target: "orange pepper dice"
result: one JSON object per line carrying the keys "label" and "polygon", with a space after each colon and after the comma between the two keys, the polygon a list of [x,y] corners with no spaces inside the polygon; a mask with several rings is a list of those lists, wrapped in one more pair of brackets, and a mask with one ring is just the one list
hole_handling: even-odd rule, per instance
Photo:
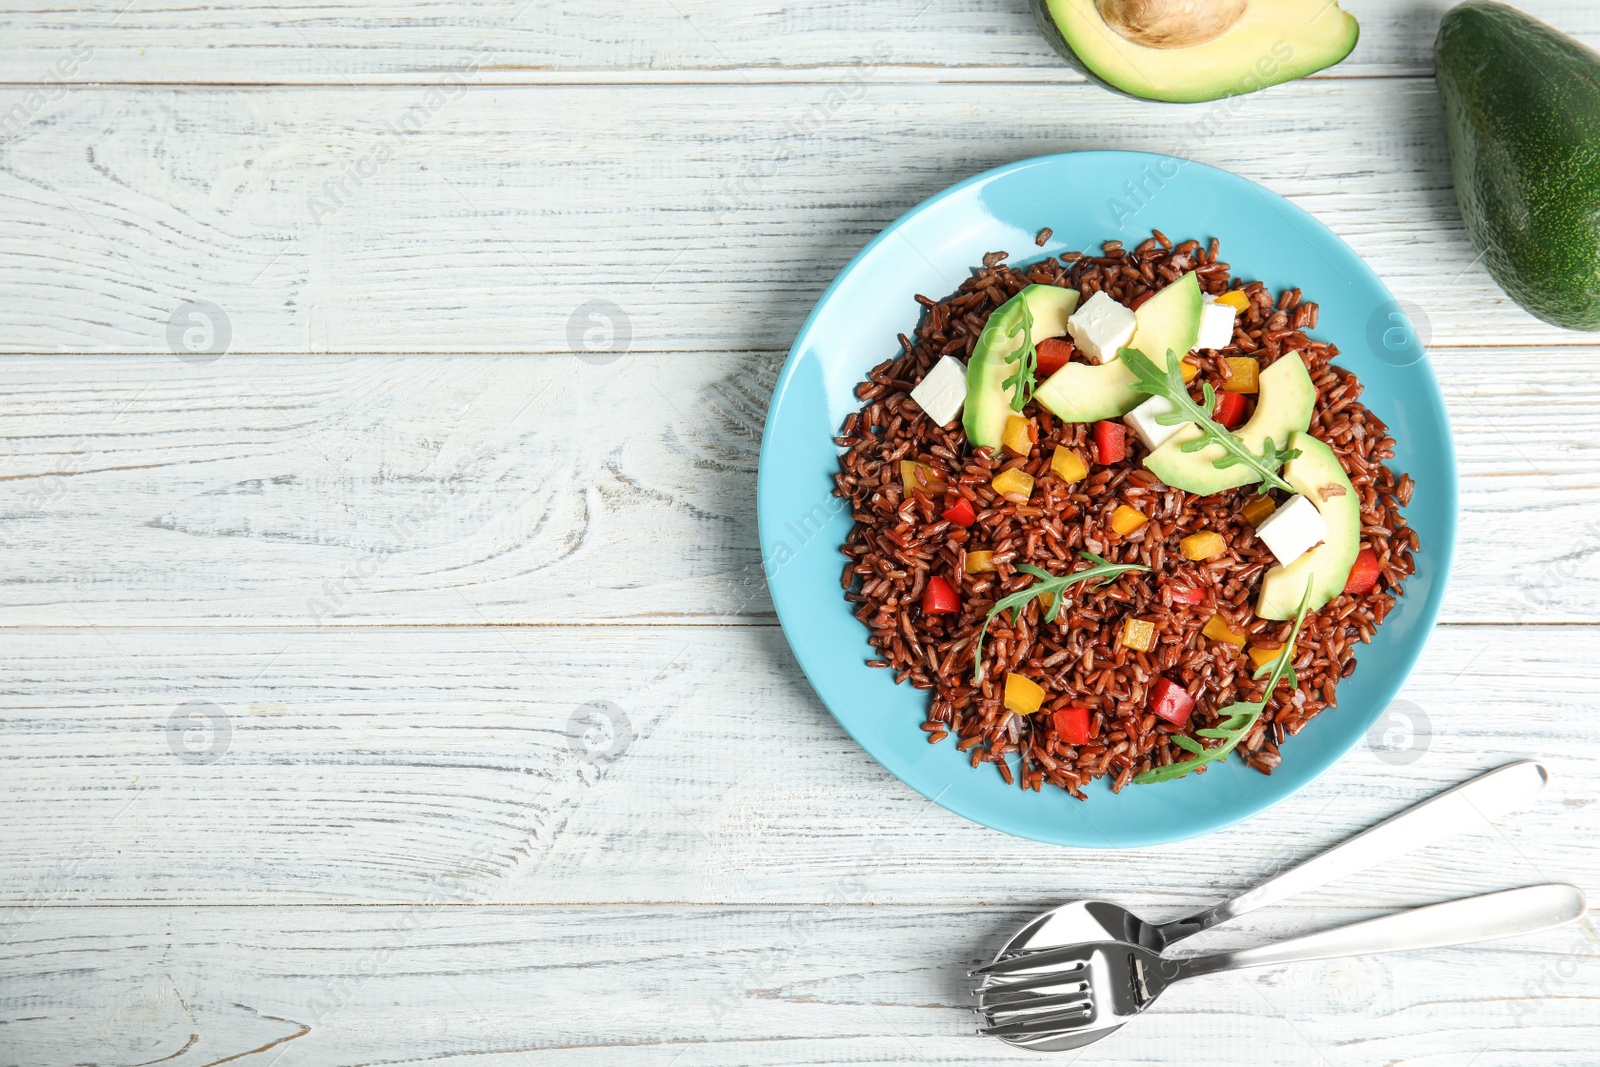
{"label": "orange pepper dice", "polygon": [[1226,393],[1251,394],[1259,392],[1259,364],[1256,359],[1249,357],[1227,357],[1226,362],[1230,370],[1230,378],[1223,383],[1222,391]]}
{"label": "orange pepper dice", "polygon": [[1134,508],[1124,505],[1119,505],[1112,514],[1111,523],[1112,529],[1121,536],[1126,536],[1136,531],[1148,522],[1148,516]]}
{"label": "orange pepper dice", "polygon": [[942,495],[947,490],[947,484],[942,475],[929,465],[910,460],[901,460],[900,467],[903,494],[908,498],[914,489],[930,496]]}
{"label": "orange pepper dice", "polygon": [[1226,552],[1226,543],[1220,534],[1208,530],[1204,530],[1180,539],[1180,551],[1185,558],[1192,561],[1208,560]]}
{"label": "orange pepper dice", "polygon": [[1025,502],[1030,498],[1034,485],[1033,477],[1020,469],[1012,469],[1003,472],[994,478],[991,484],[995,491],[1007,499],[1017,502]]}
{"label": "orange pepper dice", "polygon": [[996,570],[993,560],[994,552],[987,550],[966,552],[964,568],[967,574],[990,573]]}
{"label": "orange pepper dice", "polygon": [[1016,456],[1023,457],[1030,455],[1033,449],[1035,431],[1033,421],[1018,415],[1008,416],[1003,432],[1002,441],[1004,448]]}
{"label": "orange pepper dice", "polygon": [[1038,711],[1044,701],[1045,693],[1044,689],[1027,677],[1016,673],[1009,673],[1006,677],[1004,699],[1004,706],[1018,714],[1032,714]]}
{"label": "orange pepper dice", "polygon": [[1142,652],[1148,652],[1154,643],[1155,632],[1153,623],[1146,620],[1131,618],[1126,618],[1124,623],[1121,639],[1124,646]]}
{"label": "orange pepper dice", "polygon": [[1251,302],[1249,296],[1241,290],[1233,290],[1216,297],[1216,303],[1232,307],[1238,312],[1242,313],[1248,310]]}
{"label": "orange pepper dice", "polygon": [[1235,632],[1224,618],[1220,615],[1213,615],[1202,629],[1202,634],[1209,638],[1242,647],[1246,644],[1247,640],[1245,635]]}
{"label": "orange pepper dice", "polygon": [[1276,510],[1277,506],[1269,495],[1264,493],[1252,499],[1242,507],[1240,513],[1243,518],[1253,526],[1258,526],[1273,514]]}
{"label": "orange pepper dice", "polygon": [[1058,447],[1052,455],[1051,470],[1056,476],[1069,483],[1080,481],[1089,474],[1088,468],[1083,459],[1070,449],[1065,447]]}

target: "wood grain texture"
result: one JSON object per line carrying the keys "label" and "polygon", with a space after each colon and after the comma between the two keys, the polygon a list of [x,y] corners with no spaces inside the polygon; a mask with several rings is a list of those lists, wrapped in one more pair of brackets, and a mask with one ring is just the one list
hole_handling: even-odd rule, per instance
{"label": "wood grain texture", "polygon": [[[634,354],[612,362],[508,356],[230,356],[204,367],[172,357],[13,356],[0,361],[0,438],[7,450],[0,482],[0,524],[13,564],[0,590],[3,625],[127,625],[229,621],[291,625],[689,621],[710,624],[772,617],[756,541],[754,487],[762,421],[781,357],[774,353]],[[1434,353],[1455,430],[1462,475],[1462,539],[1444,617],[1454,623],[1600,621],[1600,542],[1590,413],[1600,408],[1600,384],[1582,368],[1600,359],[1600,348],[1581,348],[1546,358],[1518,349],[1441,349]],[[821,476],[814,499],[796,499],[797,517],[828,498]]]}
{"label": "wood grain texture", "polygon": [[[0,611],[0,1065],[472,1063],[640,1067],[1037,1062],[972,1034],[963,973],[1028,916],[1069,896],[1108,896],[1162,919],[1217,901],[1433,792],[1521,754],[1549,760],[1556,785],[1529,811],[1210,935],[1210,946],[1242,945],[1460,894],[1553,879],[1600,891],[1593,624],[1600,622],[1600,485],[1594,483],[1595,347],[1524,316],[1476,266],[1453,202],[1429,55],[1443,1],[1346,0],[1364,24],[1358,51],[1327,75],[1207,109],[1141,104],[1086,85],[1045,47],[1024,3],[678,0],[597,8],[560,0],[445,7],[427,0],[181,6],[92,0],[66,8],[8,7],[0,67],[0,528],[7,550]],[[1128,852],[1073,853],[997,835],[939,809],[885,774],[819,706],[772,622],[756,548],[752,495],[761,422],[783,352],[827,281],[876,231],[923,198],[976,171],[1033,154],[1111,146],[1171,152],[1230,168],[1292,197],[1353,244],[1425,324],[1458,438],[1464,535],[1445,618],[1396,710],[1417,725],[1410,764],[1384,757],[1379,733],[1274,811],[1190,845]],[[1600,928],[1589,926],[1480,947],[1277,969],[1181,986],[1147,1019],[1071,1063],[1368,1067],[1592,1067],[1600,1062]],[[1600,8],[1581,0],[1520,0],[1524,9],[1600,45]],[[177,336],[211,327],[221,359],[179,359]]]}
{"label": "wood grain texture", "polygon": [[[618,79],[658,82],[681,78],[738,84],[775,78],[820,80],[847,76],[851,63],[881,46],[891,49],[897,79],[1082,80],[1049,49],[1024,0],[977,4],[962,0],[920,0],[902,5],[813,0],[801,3],[677,0],[671,3],[622,3],[601,10],[569,0],[507,0],[465,7],[424,0],[385,4],[374,0],[330,0],[296,5],[250,0],[214,8],[88,0],[71,8],[12,5],[4,19],[7,48],[0,62],[0,80],[31,83],[45,79],[76,42],[91,48],[93,54],[65,75],[73,81],[314,82],[338,84],[433,77],[471,59],[486,43],[495,53],[483,76],[507,82]],[[1449,0],[1396,4],[1389,0],[1347,0],[1341,5],[1361,20],[1361,38],[1354,53],[1324,76],[1357,77],[1431,72],[1433,37]],[[1523,0],[1522,9],[1592,43],[1600,40],[1600,12],[1582,0]]]}
{"label": "wood grain texture", "polygon": [[[844,899],[829,908],[560,908],[47,909],[0,955],[0,1059],[20,1067],[70,1062],[212,1064],[247,1054],[282,1067],[385,1063],[655,1066],[714,1063],[762,1067],[848,1063],[1022,1064],[1042,1060],[975,1034],[965,974],[1030,914],[1022,909],[976,906],[960,909],[863,907]],[[1593,924],[1469,948],[1334,961],[1209,977],[1173,987],[1148,1016],[1068,1061],[1083,1066],[1177,1062],[1231,1067],[1248,1048],[1250,1061],[1292,1067],[1353,1067],[1378,1063],[1425,1067],[1570,1067],[1591,1062],[1600,1034],[1600,933]],[[1300,924],[1326,923],[1327,915],[1289,907]],[[1262,932],[1245,919],[1243,938]]]}
{"label": "wood grain texture", "polygon": [[[1061,895],[1106,894],[1149,908],[1198,908],[1473,773],[1527,754],[1548,759],[1558,780],[1550,795],[1492,832],[1480,832],[1317,895],[1319,903],[1345,907],[1402,900],[1444,885],[1469,888],[1568,878],[1600,888],[1600,789],[1586,762],[1600,741],[1600,724],[1585,701],[1600,680],[1589,627],[1447,627],[1437,633],[1399,708],[1419,723],[1408,764],[1387,761],[1369,744],[1279,807],[1193,847],[1086,853],[1009,839],[943,811],[894,780],[845,734],[807,688],[775,627],[267,629],[7,630],[4,723],[0,725],[0,825],[7,827],[0,902],[12,908],[81,903],[259,904],[320,903],[825,903],[841,881],[854,880],[862,903],[1043,904]],[[1060,793],[1015,798],[1114,819],[1115,797],[1081,809]],[[949,746],[932,751],[958,775],[977,774]],[[906,722],[908,744],[921,744],[916,720]]]}
{"label": "wood grain texture", "polygon": [[[1348,241],[1410,306],[1435,345],[1578,345],[1591,338],[1538,323],[1503,296],[1475,258],[1455,205],[1432,81],[1373,79],[1340,82],[1335,106],[1327,83],[1307,82],[1221,104],[1215,114],[1124,99],[1089,85],[907,86],[865,79],[859,85],[496,87],[235,90],[106,88],[64,91],[6,143],[0,197],[0,349],[16,352],[167,351],[186,324],[179,307],[196,299],[216,304],[233,352],[567,352],[601,345],[638,351],[785,350],[828,281],[882,227],[926,197],[973,173],[1026,156],[1109,145],[1174,153],[1234,170],[1292,198]],[[1127,223],[1130,232],[1167,212],[1160,199]],[[968,264],[946,265],[953,290]],[[26,91],[0,91],[0,108]]]}

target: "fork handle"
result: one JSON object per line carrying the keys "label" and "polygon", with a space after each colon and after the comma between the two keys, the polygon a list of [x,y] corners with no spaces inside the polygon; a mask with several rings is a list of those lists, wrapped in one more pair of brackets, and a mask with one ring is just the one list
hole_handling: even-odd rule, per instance
{"label": "fork handle", "polygon": [[1460,833],[1481,828],[1490,821],[1526,803],[1542,792],[1549,780],[1548,770],[1537,761],[1524,760],[1490,771],[1431,798],[1278,875],[1247,892],[1204,911],[1159,925],[1161,948],[1261,907],[1349,876]]}
{"label": "fork handle", "polygon": [[1580,888],[1563,884],[1546,884],[1471,897],[1414,909],[1265,946],[1236,951],[1173,960],[1172,980],[1223,971],[1376,953],[1444,947],[1542,931],[1576,921],[1587,913],[1586,897]]}

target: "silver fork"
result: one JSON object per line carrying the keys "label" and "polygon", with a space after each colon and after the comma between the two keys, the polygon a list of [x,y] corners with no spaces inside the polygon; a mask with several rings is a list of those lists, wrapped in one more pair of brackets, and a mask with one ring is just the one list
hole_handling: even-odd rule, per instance
{"label": "silver fork", "polygon": [[1547,884],[1471,897],[1402,912],[1257,948],[1180,958],[1165,958],[1150,948],[1127,942],[1107,941],[1069,946],[998,960],[971,973],[984,976],[977,1010],[989,1023],[980,1031],[1036,1051],[1062,1051],[1081,1047],[1108,1035],[1145,1010],[1170,984],[1193,977],[1227,971],[1364,954],[1443,947],[1537,932],[1579,920],[1588,910],[1584,893],[1572,885]]}

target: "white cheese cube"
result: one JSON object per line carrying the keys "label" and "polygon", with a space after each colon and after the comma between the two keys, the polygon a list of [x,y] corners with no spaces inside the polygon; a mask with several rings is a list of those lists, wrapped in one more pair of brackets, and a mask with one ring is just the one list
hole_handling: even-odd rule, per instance
{"label": "white cheese cube", "polygon": [[1269,548],[1281,564],[1288,565],[1326,538],[1328,529],[1320,510],[1309,500],[1301,495],[1296,495],[1281,506],[1255,530],[1256,534]]}
{"label": "white cheese cube", "polygon": [[1135,314],[1103,292],[1097,292],[1067,319],[1067,328],[1078,350],[1097,363],[1107,363],[1118,359],[1120,349],[1132,339],[1136,325]]}
{"label": "white cheese cube", "polygon": [[1134,432],[1148,451],[1153,451],[1180,430],[1187,422],[1180,421],[1173,425],[1165,425],[1157,420],[1157,416],[1173,412],[1176,406],[1165,397],[1151,396],[1124,416],[1124,421]]}
{"label": "white cheese cube", "polygon": [[1217,303],[1213,297],[1206,295],[1203,299],[1202,313],[1195,350],[1206,349],[1216,349],[1228,347],[1232,342],[1237,311],[1229,305]]}
{"label": "white cheese cube", "polygon": [[967,389],[967,370],[962,362],[950,356],[943,356],[909,395],[937,426],[945,426],[955,419],[963,406]]}

